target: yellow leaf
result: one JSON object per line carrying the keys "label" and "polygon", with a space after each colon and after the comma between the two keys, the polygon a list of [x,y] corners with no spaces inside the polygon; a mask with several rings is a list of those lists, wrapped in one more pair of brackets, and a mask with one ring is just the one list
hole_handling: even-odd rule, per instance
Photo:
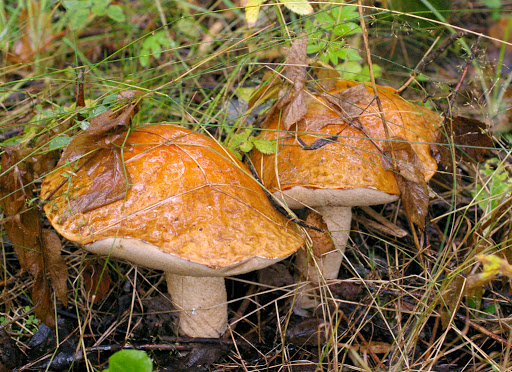
{"label": "yellow leaf", "polygon": [[278,0],[286,7],[293,12],[302,15],[312,14],[313,13],[313,9],[311,5],[309,4],[308,0]]}
{"label": "yellow leaf", "polygon": [[494,275],[502,274],[512,278],[512,267],[505,258],[502,258],[495,255],[479,255],[475,257],[479,261],[484,265],[484,272],[490,272],[495,273]]}
{"label": "yellow leaf", "polygon": [[512,279],[512,267],[506,259],[499,257],[495,255],[477,255],[476,259],[483,264],[483,271],[477,274],[469,275],[467,279],[468,289],[472,289],[478,286],[482,286],[488,283],[493,280],[496,276],[501,275],[505,275]]}
{"label": "yellow leaf", "polygon": [[252,27],[256,25],[257,20],[259,12],[261,5],[264,1],[265,0],[248,0],[245,6],[245,14],[247,22],[249,27]]}

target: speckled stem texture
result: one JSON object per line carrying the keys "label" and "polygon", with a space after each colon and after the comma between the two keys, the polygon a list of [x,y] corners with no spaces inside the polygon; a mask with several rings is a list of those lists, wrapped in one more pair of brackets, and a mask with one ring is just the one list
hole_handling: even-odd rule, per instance
{"label": "speckled stem texture", "polygon": [[166,278],[169,292],[174,306],[179,312],[179,329],[185,335],[191,337],[212,338],[216,338],[222,335],[227,329],[227,295],[223,277],[199,277],[183,276],[167,273]]}

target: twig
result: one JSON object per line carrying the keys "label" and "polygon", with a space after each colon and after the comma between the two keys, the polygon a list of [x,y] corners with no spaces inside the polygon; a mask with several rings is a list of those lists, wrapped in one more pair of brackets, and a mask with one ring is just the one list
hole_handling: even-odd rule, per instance
{"label": "twig", "polygon": [[[78,67],[76,71],[77,71],[76,92],[76,109],[78,110],[85,107],[84,84],[84,71],[82,67]],[[82,114],[78,111],[77,117],[77,121],[82,121],[85,119]]]}
{"label": "twig", "polygon": [[468,317],[457,313],[456,316],[459,320],[461,320],[479,332],[489,337],[502,344],[503,347],[507,347],[509,342],[505,339],[481,326],[473,321]]}

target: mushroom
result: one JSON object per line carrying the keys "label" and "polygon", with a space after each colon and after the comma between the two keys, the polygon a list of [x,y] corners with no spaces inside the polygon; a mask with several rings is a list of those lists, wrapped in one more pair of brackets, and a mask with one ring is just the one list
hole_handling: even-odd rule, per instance
{"label": "mushroom", "polygon": [[[224,282],[224,277],[257,270],[282,260],[303,246],[303,238],[299,235],[296,227],[274,209],[259,185],[250,175],[246,167],[227,150],[208,137],[179,126],[162,124],[135,129],[129,134],[122,151],[127,182],[127,193],[123,199],[88,211],[80,210],[73,201],[88,194],[95,176],[102,170],[100,165],[88,175],[83,166],[86,159],[67,165],[47,176],[42,184],[41,195],[43,199],[50,198],[44,208],[51,223],[60,234],[92,253],[125,259],[136,264],[165,271],[172,303],[179,312],[179,329],[190,337],[219,337],[227,328],[227,297]],[[112,154],[107,149],[100,149],[97,156],[105,159]]]}
{"label": "mushroom", "polygon": [[307,258],[305,251],[299,252],[298,265],[313,283],[320,283],[322,278],[327,280],[337,278],[351,228],[351,207],[366,206],[388,203],[397,200],[401,193],[393,171],[384,163],[390,138],[400,137],[408,142],[417,156],[425,181],[429,181],[438,167],[430,152],[430,143],[434,142],[441,120],[437,114],[423,107],[405,101],[390,88],[378,87],[379,94],[387,124],[387,131],[382,121],[371,87],[347,81],[338,81],[335,89],[327,94],[306,94],[307,113],[288,131],[284,130],[280,112],[276,112],[263,123],[260,138],[277,141],[277,153],[268,155],[255,151],[250,154],[250,158],[264,186],[291,209],[310,208],[321,215],[335,244],[336,248],[315,257],[316,266]]}

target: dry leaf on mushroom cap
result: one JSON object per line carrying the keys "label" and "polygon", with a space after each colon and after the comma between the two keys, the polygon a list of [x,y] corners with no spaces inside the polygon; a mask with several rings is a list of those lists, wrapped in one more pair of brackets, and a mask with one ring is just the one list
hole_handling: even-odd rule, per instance
{"label": "dry leaf on mushroom cap", "polygon": [[[132,117],[139,111],[141,101],[136,98],[142,92],[136,91],[125,91],[118,94],[118,99],[131,99],[126,106],[115,112],[110,109],[92,118],[88,128],[74,137],[64,150],[58,164],[59,168],[69,162],[75,161],[84,157],[88,159],[80,165],[94,181],[89,193],[81,195],[70,201],[70,206],[76,213],[89,211],[122,199],[130,187],[130,181],[124,171],[121,148],[127,134]],[[108,149],[100,157],[98,149]]]}

